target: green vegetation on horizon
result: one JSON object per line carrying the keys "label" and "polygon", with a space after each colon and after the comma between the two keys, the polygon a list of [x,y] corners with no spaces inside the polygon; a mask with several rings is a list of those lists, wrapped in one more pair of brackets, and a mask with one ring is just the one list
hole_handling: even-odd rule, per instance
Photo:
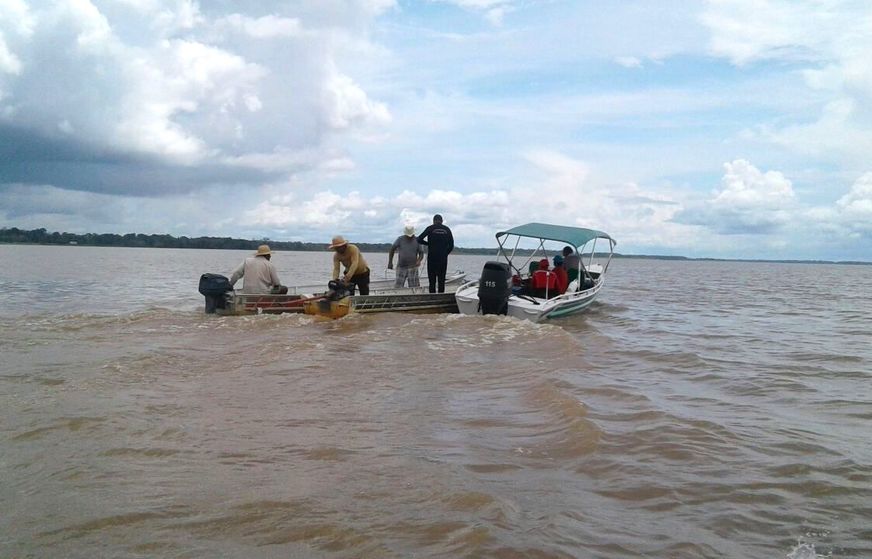
{"label": "green vegetation on horizon", "polygon": [[[254,240],[238,239],[227,237],[176,237],[166,234],[140,234],[130,233],[122,235],[111,233],[96,234],[92,233],[81,234],[49,232],[44,228],[29,230],[13,228],[0,228],[0,244],[75,245],[109,247],[164,248],[255,250],[261,244],[268,243],[273,250],[286,251],[324,251],[328,243],[318,243],[295,241],[278,241],[267,239]],[[647,255],[626,255],[615,253],[615,258],[634,258],[664,260],[773,262],[790,263],[823,263],[872,265],[872,262],[850,261],[804,260],[692,258],[681,256]],[[455,247],[453,254],[488,255],[495,255],[498,248],[469,248]],[[392,243],[372,243],[354,242],[363,252],[388,252]],[[533,251],[518,249],[519,254],[528,255]]]}
{"label": "green vegetation on horizon", "polygon": [[[325,251],[328,243],[319,243],[295,241],[279,241],[267,239],[254,240],[238,239],[227,237],[176,237],[166,234],[141,234],[130,233],[123,235],[110,233],[96,234],[92,233],[82,234],[50,232],[43,228],[32,230],[23,230],[14,228],[0,228],[0,243],[52,245],[69,245],[115,247],[158,248],[222,249],[241,250],[256,250],[259,245],[268,243],[272,250],[285,251]],[[392,243],[364,243],[355,241],[355,245],[365,252],[388,252]],[[455,252],[459,254],[494,254],[497,249],[479,248],[471,249],[456,247]]]}

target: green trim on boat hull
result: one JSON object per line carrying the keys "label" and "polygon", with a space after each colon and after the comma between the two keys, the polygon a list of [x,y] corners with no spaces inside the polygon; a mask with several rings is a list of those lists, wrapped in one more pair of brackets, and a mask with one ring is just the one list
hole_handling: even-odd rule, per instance
{"label": "green trim on boat hull", "polygon": [[576,303],[559,307],[543,315],[543,318],[551,319],[552,318],[560,318],[577,313],[583,310],[593,302],[596,296],[586,299],[576,304]]}

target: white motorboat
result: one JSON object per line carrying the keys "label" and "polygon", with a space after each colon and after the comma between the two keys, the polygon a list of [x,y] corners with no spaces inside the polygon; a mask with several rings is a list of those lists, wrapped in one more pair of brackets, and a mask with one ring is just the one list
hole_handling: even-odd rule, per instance
{"label": "white motorboat", "polygon": [[[496,233],[499,250],[496,261],[487,262],[483,267],[481,279],[460,285],[455,294],[459,312],[463,314],[500,314],[536,321],[573,315],[586,309],[595,299],[602,288],[616,242],[607,233],[591,229],[536,223],[531,223]],[[564,246],[570,247],[578,265],[566,270],[569,282],[564,292],[555,280],[558,273],[548,268],[548,256],[560,254]],[[519,245],[525,239],[531,239],[539,243],[535,250],[526,250]],[[608,244],[608,253],[596,253],[598,239]],[[545,257],[545,270],[537,261]]]}

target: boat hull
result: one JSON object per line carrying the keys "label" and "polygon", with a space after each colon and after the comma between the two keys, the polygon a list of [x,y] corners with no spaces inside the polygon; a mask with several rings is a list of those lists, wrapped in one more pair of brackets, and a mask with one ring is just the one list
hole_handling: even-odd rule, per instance
{"label": "boat hull", "polygon": [[457,303],[453,292],[433,294],[415,289],[396,290],[366,295],[357,295],[343,298],[337,301],[328,301],[319,296],[306,297],[301,295],[255,295],[236,293],[229,293],[224,307],[216,310],[217,314],[226,315],[242,315],[300,313],[338,318],[351,312],[362,313],[393,312],[438,313],[458,313]]}
{"label": "boat hull", "polygon": [[[380,280],[371,282],[369,296],[358,295],[350,297],[351,303],[347,312],[440,312],[457,313],[457,307],[453,292],[460,286],[465,273],[461,271],[455,271],[446,279],[445,294],[430,294],[427,285],[412,288],[406,287],[398,288],[394,286],[394,280]],[[321,296],[325,294],[324,286],[290,286],[287,294],[248,294],[232,291],[225,295],[224,306],[216,308],[215,313],[221,315],[249,315],[262,314],[305,313],[305,307],[309,302],[321,300]],[[320,314],[314,311],[308,314]]]}
{"label": "boat hull", "polygon": [[306,314],[334,319],[343,317],[351,313],[370,313],[393,312],[424,313],[457,313],[457,304],[453,293],[432,294],[428,293],[408,293],[389,295],[361,295],[346,297],[333,301],[325,299],[307,300],[303,305],[303,310]]}
{"label": "boat hull", "polygon": [[220,315],[244,315],[267,314],[302,313],[304,304],[307,298],[298,294],[288,295],[258,294],[247,294],[232,292],[227,292],[224,308],[217,308],[216,313]]}
{"label": "boat hull", "polygon": [[[544,299],[529,297],[520,297],[513,295],[509,297],[506,315],[535,322],[565,317],[581,313],[594,301],[602,286],[602,281],[598,281],[595,286],[587,290],[565,295],[551,299]],[[455,294],[458,310],[461,314],[480,315],[478,292],[478,282],[470,282],[460,287]]]}

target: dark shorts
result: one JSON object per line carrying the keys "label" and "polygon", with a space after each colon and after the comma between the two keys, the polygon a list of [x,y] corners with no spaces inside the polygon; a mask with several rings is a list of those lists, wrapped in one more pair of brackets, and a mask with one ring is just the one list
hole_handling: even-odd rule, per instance
{"label": "dark shorts", "polygon": [[367,271],[352,276],[348,283],[352,296],[355,292],[355,286],[359,290],[361,295],[369,295],[370,274],[370,270],[365,270]]}

